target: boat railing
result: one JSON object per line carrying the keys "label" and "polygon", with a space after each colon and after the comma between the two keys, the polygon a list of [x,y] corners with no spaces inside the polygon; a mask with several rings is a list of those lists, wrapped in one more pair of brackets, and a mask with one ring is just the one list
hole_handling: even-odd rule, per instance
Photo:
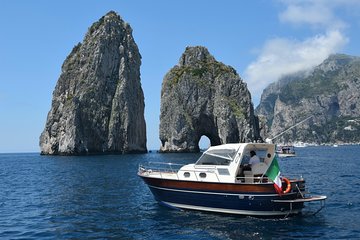
{"label": "boat railing", "polygon": [[144,170],[160,171],[171,172],[176,172],[184,165],[182,164],[169,163],[159,162],[150,162],[146,164],[139,164],[139,170],[143,169]]}
{"label": "boat railing", "polygon": [[[178,172],[182,166],[185,166],[182,164],[167,163],[161,162],[150,162],[146,164],[139,164],[138,172],[140,173],[144,173],[150,175],[157,175],[161,178],[165,178],[174,177],[179,180]],[[202,168],[200,169],[191,170],[189,169],[183,171],[191,173],[196,177],[196,180],[202,180],[200,179],[199,179],[198,175],[205,172],[206,173],[211,173],[215,175],[218,182],[220,182],[219,176],[218,175],[216,171],[216,166],[202,166]]]}
{"label": "boat railing", "polygon": [[236,182],[243,183],[265,183],[272,182],[272,180],[265,176],[243,176],[239,177],[236,177]]}
{"label": "boat railing", "polygon": [[[273,181],[264,174],[260,176],[259,175],[249,176],[237,176],[236,178],[236,182],[240,182],[261,183],[273,183]],[[295,180],[295,181],[303,179],[303,177],[302,176],[292,175],[287,175],[283,177],[285,177],[289,179],[291,182],[291,180]],[[298,185],[295,186],[298,187]]]}
{"label": "boat railing", "polygon": [[163,177],[163,175],[166,174],[176,174],[179,169],[184,165],[182,164],[169,163],[159,162],[150,162],[146,164],[139,164],[138,172],[141,173],[147,172],[149,174],[159,174],[162,179]]}
{"label": "boat railing", "polygon": [[[171,178],[179,180],[180,179],[178,174],[180,169],[184,164],[169,163],[159,162],[149,162],[145,164],[139,164],[138,172],[141,174],[145,174],[154,176],[158,176],[160,178]],[[201,168],[195,169],[188,169],[184,170],[184,175],[185,172],[192,173],[191,175],[195,177],[197,181],[201,180],[201,181],[205,180],[198,176],[202,173],[211,173],[215,177],[217,182],[221,182],[217,172],[217,166],[208,166],[202,165]],[[273,181],[264,174],[260,175],[262,176],[257,175],[247,176],[240,176],[236,177],[236,182],[241,183],[270,183]],[[287,175],[286,177],[291,180],[292,179],[300,179],[294,175]],[[302,179],[302,176],[299,178]]]}
{"label": "boat railing", "polygon": [[[141,174],[156,176],[163,179],[170,178],[180,180],[178,173],[179,173],[180,168],[185,165],[179,164],[159,162],[151,162],[144,164],[139,164],[138,172]],[[217,172],[217,166],[208,166],[202,165],[201,168],[189,169],[183,170],[182,173],[191,175],[198,181],[203,181],[206,179],[202,179],[200,174],[204,173],[211,174],[214,178],[215,182],[221,182]],[[246,182],[259,183],[271,181],[266,178],[268,177],[260,176],[262,177],[256,176],[249,177],[237,177],[236,180],[237,183]]]}

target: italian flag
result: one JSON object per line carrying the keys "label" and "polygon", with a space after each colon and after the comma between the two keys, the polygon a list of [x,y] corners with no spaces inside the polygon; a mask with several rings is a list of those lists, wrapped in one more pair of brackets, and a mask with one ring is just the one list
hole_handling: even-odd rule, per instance
{"label": "italian flag", "polygon": [[280,170],[276,155],[275,155],[266,173],[266,174],[274,183],[274,187],[276,191],[278,194],[282,194],[282,182],[280,176]]}

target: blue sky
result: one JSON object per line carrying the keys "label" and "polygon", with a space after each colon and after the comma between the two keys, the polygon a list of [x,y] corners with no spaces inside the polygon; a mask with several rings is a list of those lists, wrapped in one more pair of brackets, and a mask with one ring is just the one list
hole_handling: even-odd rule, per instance
{"label": "blue sky", "polygon": [[9,152],[39,152],[39,137],[44,128],[47,114],[51,106],[52,93],[60,74],[62,63],[75,45],[82,41],[87,30],[92,24],[112,9],[133,27],[133,35],[142,56],[141,80],[145,98],[145,117],[147,125],[148,149],[159,149],[160,144],[158,130],[159,125],[161,84],[164,76],[177,62],[187,46],[204,45],[216,59],[236,69],[240,76],[247,84],[252,94],[254,105],[258,104],[262,90],[281,75],[312,67],[322,62],[329,54],[338,53],[360,56],[360,0],[304,0],[300,1],[274,0],[221,0],[184,0],[180,1],[158,0],[115,0],[97,1],[93,0],[61,1],[36,0],[32,1],[2,0],[0,6],[1,35],[0,40],[0,153]]}

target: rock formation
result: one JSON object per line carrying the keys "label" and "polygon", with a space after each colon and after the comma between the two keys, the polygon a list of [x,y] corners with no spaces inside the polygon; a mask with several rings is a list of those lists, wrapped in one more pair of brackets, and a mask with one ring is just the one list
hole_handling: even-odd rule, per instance
{"label": "rock formation", "polygon": [[309,72],[287,76],[287,80],[281,80],[277,83],[271,84],[263,93],[260,104],[256,109],[256,113],[265,116],[269,129],[267,133],[264,132],[263,138],[272,137],[278,134],[309,116],[313,117],[280,137],[276,142],[291,142],[298,141],[320,143],[327,143],[360,142],[360,58],[339,54],[331,56],[318,66]]}
{"label": "rock formation", "polygon": [[205,47],[187,47],[180,59],[178,65],[174,66],[165,76],[162,82],[160,128],[161,152],[196,152],[200,150],[198,144],[200,139],[203,135],[209,138],[211,145],[217,145],[225,143],[234,143],[248,141],[252,141],[258,137],[258,131],[256,127],[253,107],[250,94],[245,83],[240,78],[234,69],[215,60]]}
{"label": "rock formation", "polygon": [[132,30],[129,24],[123,21],[115,12],[111,11],[90,27],[83,41],[74,47],[72,51],[63,63],[62,70],[53,94],[52,105],[47,118],[46,126],[40,137],[41,154],[68,155],[112,153],[146,152],[146,130],[144,116],[144,98],[140,80],[140,74],[141,56],[132,35]]}

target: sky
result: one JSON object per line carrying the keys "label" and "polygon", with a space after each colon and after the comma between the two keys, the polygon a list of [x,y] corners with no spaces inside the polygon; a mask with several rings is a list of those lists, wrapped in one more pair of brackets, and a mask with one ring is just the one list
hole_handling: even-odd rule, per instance
{"label": "sky", "polygon": [[60,75],[63,62],[76,44],[82,41],[89,27],[107,13],[112,10],[118,13],[133,29],[133,36],[142,56],[141,75],[141,82],[145,98],[145,118],[147,126],[147,148],[155,150],[160,148],[159,131],[160,101],[161,84],[165,75],[178,61],[187,46],[205,46],[217,60],[233,67],[246,84],[251,93],[254,106],[257,106],[263,89],[283,75],[311,68],[319,64],[331,54],[342,53],[360,57],[360,0],[242,0],[151,0],[63,0],[59,1],[37,0],[30,1],[20,0],[0,0],[0,153],[25,152],[39,152],[39,137],[45,126],[47,115],[51,107],[52,93]]}

